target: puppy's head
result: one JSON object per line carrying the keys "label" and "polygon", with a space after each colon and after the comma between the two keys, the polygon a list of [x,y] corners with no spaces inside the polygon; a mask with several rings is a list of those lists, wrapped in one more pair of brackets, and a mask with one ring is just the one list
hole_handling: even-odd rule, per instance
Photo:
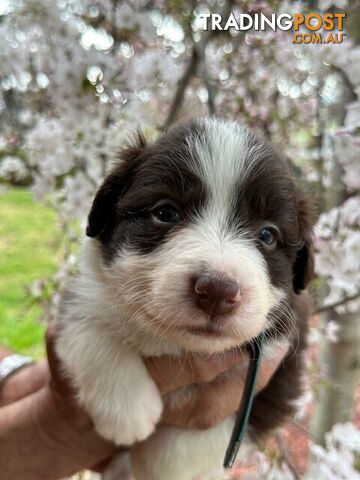
{"label": "puppy's head", "polygon": [[200,119],[172,129],[155,142],[148,145],[141,136],[134,146],[124,151],[120,162],[99,189],[90,212],[87,234],[98,242],[107,284],[132,326],[188,349],[212,353],[246,343],[264,330],[272,327],[290,296],[304,289],[312,273],[310,246],[310,223],[305,201],[294,185],[286,164],[269,145],[235,123],[212,119]]}

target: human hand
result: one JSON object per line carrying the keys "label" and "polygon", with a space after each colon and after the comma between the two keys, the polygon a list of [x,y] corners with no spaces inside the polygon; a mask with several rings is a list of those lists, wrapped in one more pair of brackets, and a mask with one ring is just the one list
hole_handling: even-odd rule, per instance
{"label": "human hand", "polygon": [[[191,402],[176,407],[169,402],[165,402],[164,410],[161,422],[185,428],[206,429],[215,425],[233,414],[238,410],[245,383],[249,362],[249,354],[240,350],[233,350],[223,354],[210,356],[193,356],[186,358],[178,358],[164,356],[156,359],[152,358],[145,361],[151,376],[157,384],[160,391],[166,398],[167,394],[186,386],[193,385]],[[256,389],[260,391],[265,388],[287,354],[289,345],[285,342],[280,344],[275,354],[261,363]]]}

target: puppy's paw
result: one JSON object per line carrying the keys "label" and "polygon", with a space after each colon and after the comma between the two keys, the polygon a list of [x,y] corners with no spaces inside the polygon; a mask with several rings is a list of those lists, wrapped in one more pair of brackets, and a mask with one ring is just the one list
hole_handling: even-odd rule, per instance
{"label": "puppy's paw", "polygon": [[151,400],[146,401],[144,398],[140,399],[133,399],[130,404],[119,406],[108,411],[108,414],[93,415],[95,426],[98,433],[102,436],[118,445],[131,445],[137,442],[144,440],[152,434],[161,416],[162,410],[162,402],[160,396],[152,396]]}

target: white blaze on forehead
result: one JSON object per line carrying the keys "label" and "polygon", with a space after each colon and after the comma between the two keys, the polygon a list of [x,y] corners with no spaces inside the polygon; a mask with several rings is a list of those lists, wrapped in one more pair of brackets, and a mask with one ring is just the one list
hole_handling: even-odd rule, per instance
{"label": "white blaze on forehead", "polygon": [[218,119],[201,119],[197,121],[204,132],[201,138],[194,136],[188,139],[192,157],[191,166],[207,187],[209,198],[207,208],[213,217],[218,219],[219,224],[223,224],[236,200],[236,188],[248,179],[254,168],[268,152],[267,146],[260,141],[252,134],[237,123]]}

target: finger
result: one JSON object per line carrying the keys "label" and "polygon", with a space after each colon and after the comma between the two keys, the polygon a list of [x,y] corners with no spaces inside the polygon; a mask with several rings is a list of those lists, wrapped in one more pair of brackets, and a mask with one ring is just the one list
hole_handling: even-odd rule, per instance
{"label": "finger", "polygon": [[33,364],[31,364],[27,367],[22,369],[15,375],[9,379],[17,383],[17,387],[18,399],[22,398],[41,389],[45,385],[49,378],[49,371],[48,366],[45,360],[41,360]]}
{"label": "finger", "polygon": [[211,382],[222,373],[231,369],[236,365],[243,365],[245,368],[248,364],[248,356],[246,352],[234,349],[220,355],[204,356],[196,355],[179,358],[168,356],[164,356],[156,358],[152,357],[144,360],[150,374],[157,385],[162,395],[191,384],[202,384]]}
{"label": "finger", "polygon": [[2,386],[0,398],[0,407],[15,402],[41,389],[47,382],[49,378],[49,372],[47,362],[42,360],[36,363],[30,364],[20,370],[13,375],[10,376]]}
{"label": "finger", "polygon": [[47,355],[50,373],[50,380],[49,384],[56,407],[59,411],[61,416],[66,419],[72,426],[72,428],[83,428],[91,424],[91,419],[87,412],[78,404],[76,397],[76,393],[69,378],[65,374],[65,372],[62,368],[61,363],[56,353],[55,345],[57,332],[55,324],[49,324],[45,335]]}
{"label": "finger", "polygon": [[272,353],[273,354],[268,354],[261,364],[257,384],[257,391],[261,390],[266,387],[269,382],[283,361],[287,354],[289,350],[289,343],[286,341],[277,343],[276,348]]}
{"label": "finger", "polygon": [[213,382],[199,386],[193,391],[193,397],[189,403],[176,407],[165,406],[163,415],[162,422],[185,428],[204,429],[210,428],[233,414],[238,410],[243,392],[245,375],[231,372],[230,376]]}
{"label": "finger", "polygon": [[50,384],[52,389],[58,394],[65,397],[69,398],[74,398],[75,393],[70,381],[65,374],[64,370],[61,366],[61,362],[57,356],[55,348],[56,333],[56,326],[53,324],[49,324],[45,335],[46,341],[46,345],[47,357],[49,366],[50,374]]}
{"label": "finger", "polygon": [[45,336],[46,349],[49,368],[51,375],[52,380],[58,379],[59,375],[59,361],[56,354],[55,349],[56,327],[54,324],[49,324],[46,331]]}

